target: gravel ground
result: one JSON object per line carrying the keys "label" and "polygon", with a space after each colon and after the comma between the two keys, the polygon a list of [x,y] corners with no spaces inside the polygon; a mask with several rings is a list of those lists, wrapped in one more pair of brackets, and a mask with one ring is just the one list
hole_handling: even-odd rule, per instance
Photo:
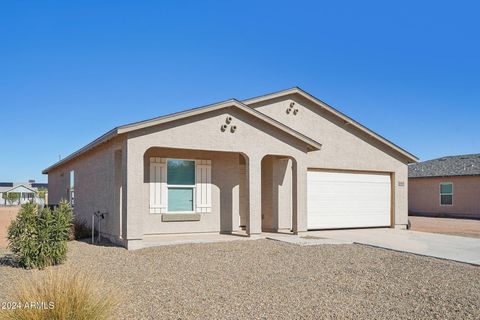
{"label": "gravel ground", "polygon": [[[257,240],[204,244],[180,245],[130,251],[115,247],[89,245],[81,242],[70,242],[69,259],[65,267],[101,274],[107,285],[115,289],[123,299],[121,305],[116,309],[115,319],[480,319],[480,267],[358,245],[327,245],[302,247],[269,240]],[[29,271],[2,265],[0,269],[0,284],[9,283],[12,278],[22,276],[31,276]],[[4,289],[0,289],[0,301],[6,301]]]}

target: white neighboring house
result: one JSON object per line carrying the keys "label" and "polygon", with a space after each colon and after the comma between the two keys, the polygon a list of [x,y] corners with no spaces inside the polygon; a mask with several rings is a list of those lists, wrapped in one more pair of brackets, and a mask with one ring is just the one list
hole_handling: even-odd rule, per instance
{"label": "white neighboring house", "polygon": [[[35,185],[42,185],[44,184],[27,183],[2,183],[0,186],[0,205],[20,205],[27,202],[34,200],[37,204],[44,204],[45,200],[40,198],[38,195],[38,190],[39,188]],[[10,204],[5,198],[6,193],[17,193],[20,195],[19,199]]]}

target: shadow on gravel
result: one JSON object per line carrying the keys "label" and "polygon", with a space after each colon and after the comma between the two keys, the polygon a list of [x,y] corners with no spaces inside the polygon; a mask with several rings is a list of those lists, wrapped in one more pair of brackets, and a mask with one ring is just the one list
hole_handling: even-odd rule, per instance
{"label": "shadow on gravel", "polygon": [[15,268],[20,268],[20,267],[16,262],[13,254],[5,254],[4,256],[0,257],[0,266],[7,266]]}
{"label": "shadow on gravel", "polygon": [[[94,246],[105,247],[111,247],[124,248],[106,239],[101,239],[101,241],[100,242],[96,242],[93,244]],[[92,245],[92,243],[91,238],[86,238],[82,239],[74,240],[75,241],[87,244]]]}

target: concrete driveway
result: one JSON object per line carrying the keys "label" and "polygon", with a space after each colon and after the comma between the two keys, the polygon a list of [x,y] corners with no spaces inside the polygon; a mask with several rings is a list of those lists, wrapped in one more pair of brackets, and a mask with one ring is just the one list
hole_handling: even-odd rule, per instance
{"label": "concrete driveway", "polygon": [[440,234],[413,231],[409,230],[399,230],[387,228],[379,229],[362,229],[340,230],[318,231],[308,231],[308,235],[339,240],[346,241],[399,251],[457,261],[471,264],[480,265],[480,239]]}

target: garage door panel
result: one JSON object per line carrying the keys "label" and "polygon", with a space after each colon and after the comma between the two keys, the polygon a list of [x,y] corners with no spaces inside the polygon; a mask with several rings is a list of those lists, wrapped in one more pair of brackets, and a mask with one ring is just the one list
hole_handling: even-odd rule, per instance
{"label": "garage door panel", "polygon": [[308,187],[307,192],[308,208],[308,229],[345,228],[385,226],[390,226],[390,176],[387,174],[344,173],[334,172],[308,171]]}
{"label": "garage door panel", "polygon": [[355,228],[368,227],[389,226],[389,219],[382,218],[382,220],[380,220],[376,217],[371,216],[367,217],[361,217],[353,214],[349,216],[344,216],[345,219],[339,220],[337,216],[332,216],[322,217],[322,219],[315,219],[311,222],[315,225],[319,225],[321,227],[309,227],[309,229],[328,229]]}

